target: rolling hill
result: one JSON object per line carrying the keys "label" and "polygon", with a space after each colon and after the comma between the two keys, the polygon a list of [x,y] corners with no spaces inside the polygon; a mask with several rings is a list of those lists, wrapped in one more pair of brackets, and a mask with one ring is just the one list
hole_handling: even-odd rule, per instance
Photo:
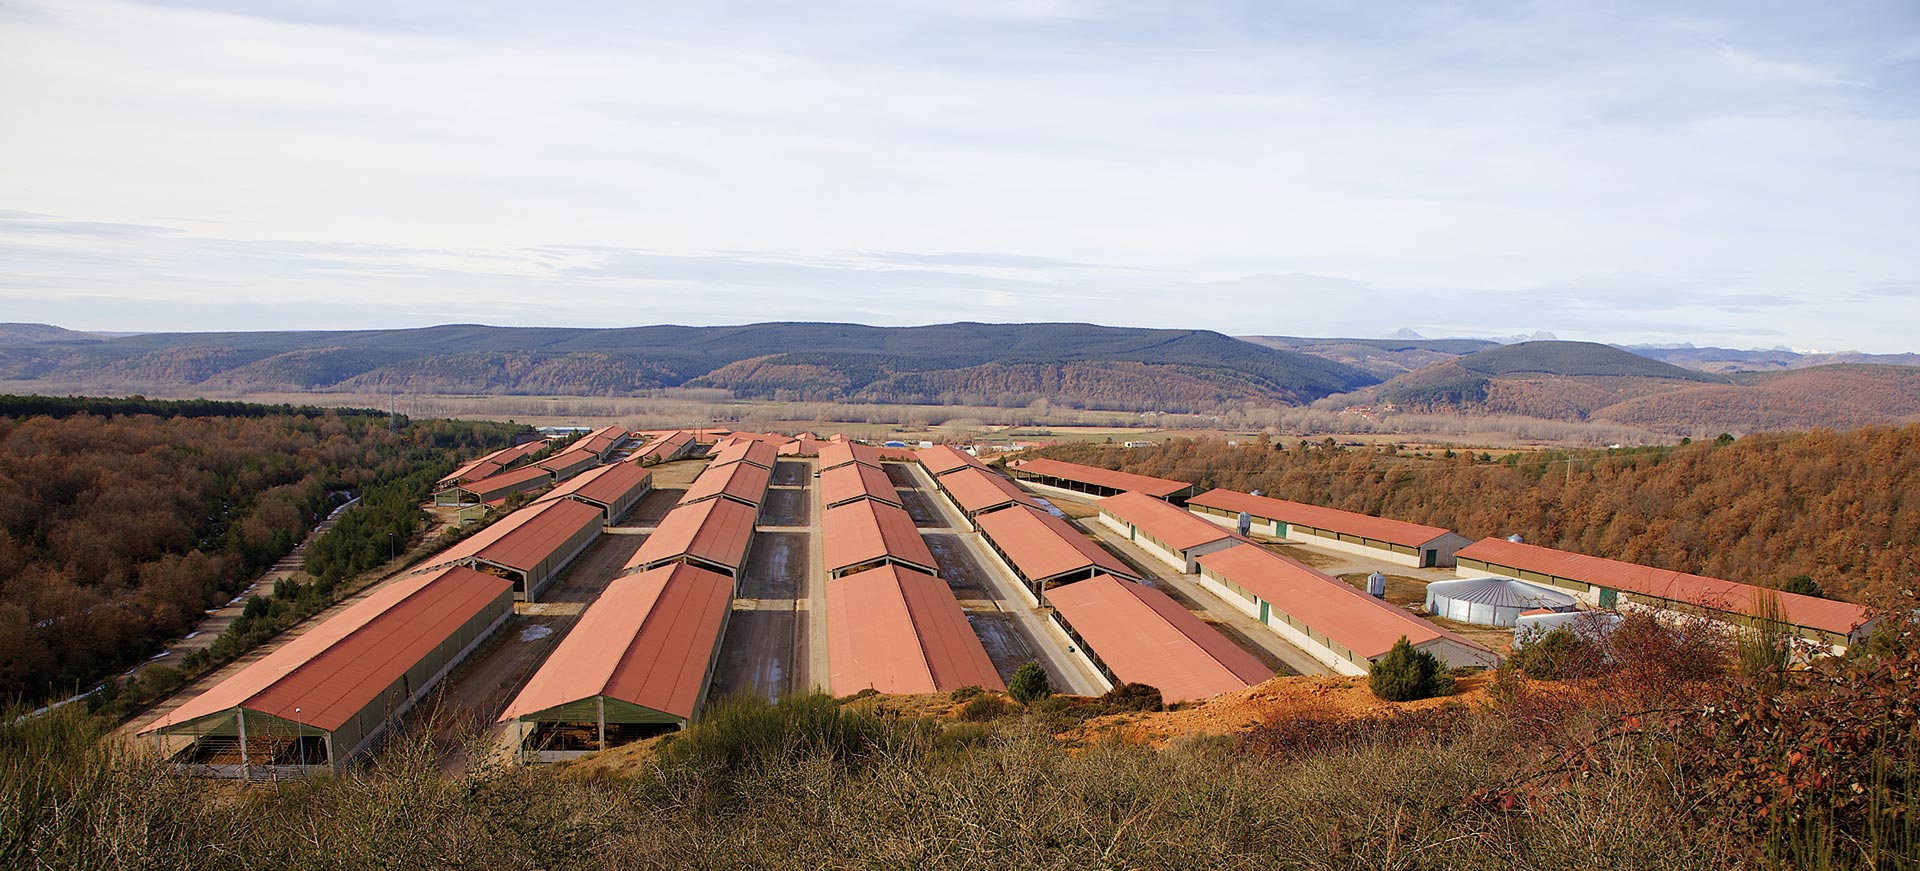
{"label": "rolling hill", "polygon": [[1319,338],[1280,336],[1242,336],[1242,340],[1268,347],[1310,354],[1364,370],[1380,378],[1387,379],[1431,365],[1500,346],[1495,341],[1476,339],[1393,339]]}
{"label": "rolling hill", "polygon": [[1374,389],[1375,399],[1413,411],[1503,414],[1563,420],[1583,420],[1600,408],[1637,397],[1703,382],[1722,383],[1726,377],[1698,372],[1647,358],[1605,344],[1551,341],[1500,346],[1436,364],[1399,376]]}
{"label": "rolling hill", "polygon": [[1612,346],[1571,342],[1531,342],[1498,347],[1428,366],[1359,393],[1360,398],[1412,412],[1470,415],[1504,415],[1567,421],[1596,421],[1679,435],[1725,432],[1740,434],[1769,430],[1852,427],[1910,422],[1920,416],[1920,368],[1883,365],[1830,365],[1773,372],[1713,373],[1677,366]]}
{"label": "rolling hill", "polygon": [[1261,401],[1295,404],[1375,383],[1380,379],[1358,368],[1303,353],[1265,347],[1206,331],[1121,328],[1082,324],[950,324],[897,328],[817,323],[771,323],[724,327],[649,326],[617,329],[527,328],[451,325],[408,330],[146,334],[108,339],[0,343],[0,377],[10,388],[112,392],[201,389],[238,392],[299,391],[615,395],[665,387],[719,387],[743,397],[868,402],[1028,402],[1041,398],[1098,408],[1184,410],[1225,402]]}

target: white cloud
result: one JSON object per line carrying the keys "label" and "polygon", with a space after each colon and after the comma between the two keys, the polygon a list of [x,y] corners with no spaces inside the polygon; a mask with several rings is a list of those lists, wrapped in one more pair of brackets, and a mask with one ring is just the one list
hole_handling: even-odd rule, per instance
{"label": "white cloud", "polygon": [[1911,57],[1911,12],[1856,3],[1684,16],[1663,4],[1623,13],[1582,4],[1483,7],[1007,2],[988,4],[281,4],[31,0],[0,11],[0,207],[62,221],[165,228],[142,234],[39,230],[0,221],[0,306],[80,328],[141,329],[169,314],[210,327],[375,326],[494,319],[523,323],[739,322],[777,317],[907,323],[954,319],[1081,320],[1289,334],[1551,330],[1569,339],[1730,341],[1780,330],[1794,344],[1908,351],[1920,302],[1878,288],[1909,285],[1920,259],[1909,238],[1920,212],[1920,126],[1901,87],[1862,87]]}

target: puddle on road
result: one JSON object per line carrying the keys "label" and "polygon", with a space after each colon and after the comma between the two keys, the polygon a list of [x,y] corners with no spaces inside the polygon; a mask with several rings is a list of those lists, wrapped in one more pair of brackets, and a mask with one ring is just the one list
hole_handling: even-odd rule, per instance
{"label": "puddle on road", "polygon": [[518,635],[521,642],[531,642],[552,635],[554,631],[549,625],[535,625],[522,630]]}

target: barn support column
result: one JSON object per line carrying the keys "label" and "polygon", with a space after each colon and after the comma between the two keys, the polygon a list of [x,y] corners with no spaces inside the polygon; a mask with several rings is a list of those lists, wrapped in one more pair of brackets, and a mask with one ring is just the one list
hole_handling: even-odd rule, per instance
{"label": "barn support column", "polygon": [[242,765],[241,778],[244,782],[250,782],[250,769],[248,753],[248,742],[245,718],[245,710],[243,706],[238,709],[237,718],[241,760]]}
{"label": "barn support column", "polygon": [[598,735],[598,748],[603,751],[607,748],[606,735],[605,696],[597,696],[596,700]]}

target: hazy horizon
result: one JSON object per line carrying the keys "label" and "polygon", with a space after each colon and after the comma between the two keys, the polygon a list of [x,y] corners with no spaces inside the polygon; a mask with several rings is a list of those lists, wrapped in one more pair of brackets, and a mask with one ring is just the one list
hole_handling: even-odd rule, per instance
{"label": "hazy horizon", "polygon": [[1920,10],[1905,4],[1492,4],[1483,6],[1054,2],[500,6],[216,0],[22,0],[0,13],[0,319],[112,332],[402,328],[468,322],[585,327],[809,320],[876,324],[1063,321],[1215,330],[1230,335],[1492,337],[1546,331],[1569,341],[1907,353],[1920,305]]}

